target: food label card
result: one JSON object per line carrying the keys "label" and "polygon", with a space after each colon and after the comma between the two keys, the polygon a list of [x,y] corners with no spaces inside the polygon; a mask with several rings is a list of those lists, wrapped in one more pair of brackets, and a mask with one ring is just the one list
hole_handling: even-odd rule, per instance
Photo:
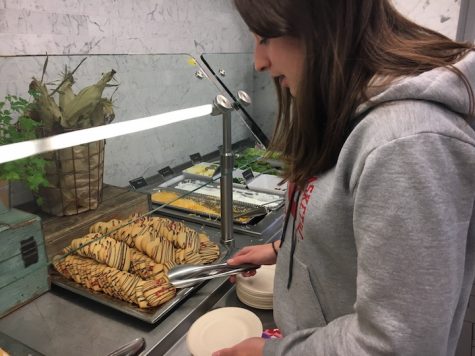
{"label": "food label card", "polygon": [[174,173],[171,167],[167,166],[166,167],[159,170],[158,173],[162,175],[164,177],[171,175],[175,174]]}
{"label": "food label card", "polygon": [[129,183],[134,189],[138,189],[143,187],[147,185],[148,184],[144,178],[143,177],[139,177],[134,179],[133,179],[129,181]]}

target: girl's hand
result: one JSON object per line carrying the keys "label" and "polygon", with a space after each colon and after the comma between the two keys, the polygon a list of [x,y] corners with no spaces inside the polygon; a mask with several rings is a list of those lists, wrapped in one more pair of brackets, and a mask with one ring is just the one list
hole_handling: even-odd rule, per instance
{"label": "girl's hand", "polygon": [[259,356],[263,355],[263,350],[265,342],[263,338],[256,337],[250,338],[245,340],[238,344],[230,348],[218,350],[213,353],[212,356]]}
{"label": "girl's hand", "polygon": [[[227,260],[228,265],[237,265],[247,263],[252,263],[258,265],[271,265],[276,263],[276,259],[277,257],[275,253],[271,243],[267,244],[252,246],[247,246],[243,248],[234,255],[231,259]],[[248,277],[255,275],[256,271],[252,270],[242,273],[243,276]],[[235,281],[235,276],[231,276],[230,280],[233,284]],[[275,243],[276,249],[279,243]]]}

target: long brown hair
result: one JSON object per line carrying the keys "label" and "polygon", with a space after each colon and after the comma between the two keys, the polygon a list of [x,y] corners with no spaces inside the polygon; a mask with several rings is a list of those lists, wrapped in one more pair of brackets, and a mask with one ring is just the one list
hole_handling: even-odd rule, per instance
{"label": "long brown hair", "polygon": [[292,98],[289,91],[278,86],[279,111],[270,148],[281,151],[288,167],[283,177],[302,187],[310,177],[327,171],[335,165],[341,149],[351,130],[357,106],[368,99],[366,94],[370,81],[375,77],[394,78],[416,75],[435,68],[445,66],[457,74],[463,81],[470,95],[471,112],[473,109],[473,93],[467,80],[462,73],[452,66],[474,46],[467,43],[458,43],[436,32],[416,24],[404,17],[386,0],[234,0],[237,9],[252,32],[264,38],[291,36],[301,39],[305,45],[306,59],[296,98]]}

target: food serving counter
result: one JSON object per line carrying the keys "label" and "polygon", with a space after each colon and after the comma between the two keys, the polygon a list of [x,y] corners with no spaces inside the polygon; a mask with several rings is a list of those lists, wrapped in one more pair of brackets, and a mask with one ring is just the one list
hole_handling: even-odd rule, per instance
{"label": "food serving counter", "polygon": [[[226,217],[222,235],[227,238],[233,230],[234,244],[218,251],[231,254],[243,246],[261,244],[278,238],[282,224],[282,206],[270,208],[265,201],[258,208],[270,213],[254,224],[232,224],[234,218],[243,218],[242,210],[237,213],[233,210],[232,179],[234,175],[233,154],[240,151],[240,142],[247,142],[245,147],[254,148],[263,142],[250,128],[248,120],[241,120],[238,102],[231,102],[218,93],[223,91],[190,55],[157,55],[105,55],[84,57],[76,56],[38,56],[0,57],[0,73],[18,73],[0,91],[3,96],[16,93],[6,92],[7,88],[19,88],[16,94],[25,97],[32,77],[43,78],[48,63],[48,79],[65,68],[73,71],[81,88],[96,82],[96,73],[113,73],[115,82],[107,95],[108,102],[114,102],[114,110],[107,118],[107,127],[89,127],[52,117],[55,130],[43,133],[41,142],[54,142],[47,136],[60,134],[69,144],[71,135],[82,138],[72,146],[39,145],[44,149],[33,153],[46,153],[44,146],[51,152],[51,169],[76,167],[76,161],[83,161],[86,170],[55,172],[56,180],[48,185],[49,197],[55,194],[61,198],[61,204],[52,204],[47,198],[41,208],[48,214],[57,216],[56,223],[46,226],[44,215],[34,212],[42,221],[44,244],[48,260],[34,261],[30,270],[36,270],[53,262],[65,279],[82,274],[80,282],[85,282],[88,276],[97,276],[97,269],[79,268],[77,263],[70,263],[65,260],[87,246],[64,250],[73,240],[82,238],[89,233],[106,233],[89,229],[97,222],[109,224],[114,221],[132,225],[132,219],[139,220],[138,216],[153,208],[154,214],[187,223],[210,235],[213,244],[200,240],[206,246],[216,244],[221,236],[219,216]],[[83,292],[77,287],[67,288],[66,283],[58,283],[56,278],[51,278],[51,290],[35,299],[26,298],[14,306],[19,308],[0,318],[0,335],[44,355],[108,355],[136,338],[145,338],[146,344],[143,354],[162,355],[176,345],[197,318],[214,307],[227,305],[227,293],[232,293],[232,285],[224,278],[211,280],[197,287],[163,314],[148,320],[140,319],[120,308],[120,304],[98,297],[100,290],[116,297],[131,296],[127,294],[119,295],[110,285],[118,285],[128,293],[133,289],[125,287],[130,278],[121,275],[120,283],[112,278],[98,290],[98,281],[83,283],[93,291]],[[184,172],[177,167],[190,164],[187,159],[198,156],[211,165],[219,155],[224,190],[226,199],[207,196],[205,200],[223,205],[225,213],[206,216],[187,207],[185,211],[169,208],[164,200],[153,201],[150,196],[155,193],[157,172],[166,180],[170,178],[165,172],[174,166],[177,175]],[[4,270],[2,277],[16,276],[3,287],[23,295],[28,295],[26,279]],[[143,230],[135,235],[128,231],[127,239],[140,237],[142,252],[152,253],[152,232],[145,239]],[[253,93],[252,64],[241,73],[244,80],[238,88]],[[108,253],[89,250],[88,254],[106,257],[112,262],[127,255],[122,247]],[[184,246],[180,246],[180,255],[174,255],[168,250],[163,254],[173,258],[161,260],[164,264],[185,256],[179,264],[193,259]],[[145,182],[145,187],[116,193],[111,187],[124,187],[133,182]],[[97,150],[90,150],[90,136],[83,128],[99,131]],[[250,210],[256,208],[255,203],[235,204]],[[79,146],[89,153],[83,156],[74,154]],[[69,274],[65,266],[73,266],[75,270]],[[30,264],[21,262],[20,266],[26,270]],[[14,252],[15,261],[24,256]],[[23,281],[21,288],[15,288],[17,281]],[[78,183],[86,184],[78,193]],[[112,190],[115,199],[107,199]],[[144,298],[145,288],[138,288]],[[151,309],[159,304],[145,304]],[[60,185],[52,192],[53,183]],[[10,261],[10,255],[0,262]],[[148,296],[156,294],[147,289]],[[54,256],[68,254],[61,259]],[[24,272],[32,280],[34,275]],[[72,188],[65,182],[74,183]],[[104,111],[98,110],[101,118]],[[283,196],[277,199],[282,204]],[[158,246],[153,254],[158,255]]]}
{"label": "food serving counter", "polygon": [[[232,296],[234,290],[225,277],[206,282],[157,324],[150,324],[56,286],[50,291],[10,314],[0,319],[0,331],[41,353],[47,355],[107,355],[136,338],[143,337],[147,343],[143,355],[162,355],[166,352],[180,346],[180,340],[194,321],[200,316],[215,307],[239,304]],[[278,238],[281,227],[282,219],[276,219],[273,230],[258,238],[235,233],[235,250],[247,245],[261,244]],[[265,327],[270,324],[271,312],[263,311],[260,316]]]}
{"label": "food serving counter", "polygon": [[[202,315],[215,308],[227,306],[238,306],[252,310],[262,321],[264,328],[272,327],[272,312],[258,310],[246,306],[237,299],[233,285],[224,278],[210,280],[189,293],[163,315],[159,313],[144,319],[134,317],[134,313],[130,313],[130,307],[121,309],[119,304],[108,305],[100,301],[104,298],[79,290],[77,286],[68,291],[66,282],[58,283],[53,272],[52,277],[52,290],[0,319],[0,331],[8,337],[14,339],[41,354],[50,355],[108,355],[137,338],[144,338],[146,345],[142,355],[163,355],[167,352],[171,355],[183,355],[186,348],[185,336],[192,323]],[[149,185],[135,191],[111,186],[105,186],[103,202],[97,210],[66,218],[49,218],[42,215],[48,255],[50,260],[64,248],[71,239],[84,233],[84,229],[96,221],[110,220],[119,210],[122,214],[143,213],[149,209],[159,209],[153,215],[169,218],[176,221],[185,221],[188,226],[196,230],[205,232],[214,242],[218,242],[221,235],[219,219],[210,219],[183,211],[151,204],[150,198],[156,188],[175,178],[177,173],[173,178],[151,180]],[[279,238],[282,226],[284,204],[280,204],[263,218],[254,224],[234,224],[234,246],[225,248],[221,247],[222,252],[230,254],[245,246],[262,244]],[[182,170],[175,168],[178,173]]]}

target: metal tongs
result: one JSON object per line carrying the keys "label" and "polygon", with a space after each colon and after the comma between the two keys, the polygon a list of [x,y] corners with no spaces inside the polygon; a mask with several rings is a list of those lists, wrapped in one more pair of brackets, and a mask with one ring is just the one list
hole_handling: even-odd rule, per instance
{"label": "metal tongs", "polygon": [[175,288],[186,288],[210,279],[234,275],[246,271],[260,268],[260,265],[248,264],[244,264],[233,266],[229,265],[226,263],[220,263],[222,264],[200,265],[185,264],[172,267],[168,272],[169,281]]}

